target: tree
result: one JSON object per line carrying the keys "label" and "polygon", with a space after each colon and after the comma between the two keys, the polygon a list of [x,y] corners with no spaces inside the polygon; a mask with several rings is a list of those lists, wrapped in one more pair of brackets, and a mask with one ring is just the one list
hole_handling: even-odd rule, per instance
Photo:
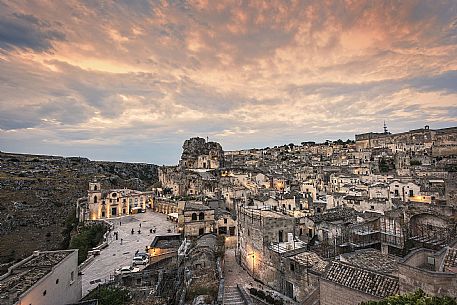
{"label": "tree", "polygon": [[121,288],[100,285],[89,293],[83,300],[87,300],[98,299],[100,305],[120,305],[128,303],[131,299],[131,296],[128,290]]}
{"label": "tree", "polygon": [[440,297],[434,296],[430,296],[426,294],[420,289],[413,293],[409,293],[401,295],[397,295],[388,297],[380,301],[374,301],[362,302],[361,305],[407,305],[411,304],[434,305],[457,305],[457,301],[453,298],[446,296]]}

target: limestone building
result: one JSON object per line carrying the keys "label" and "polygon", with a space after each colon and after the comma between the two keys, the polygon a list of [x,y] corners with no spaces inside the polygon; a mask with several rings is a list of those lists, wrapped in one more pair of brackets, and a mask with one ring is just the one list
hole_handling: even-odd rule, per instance
{"label": "limestone building", "polygon": [[220,144],[216,142],[208,142],[202,138],[197,137],[186,140],[183,145],[183,151],[179,165],[182,169],[216,169],[224,166],[224,153]]}
{"label": "limestone building", "polygon": [[193,202],[189,202],[181,201],[178,205],[179,212],[178,221],[178,231],[187,237],[194,237],[209,233],[212,233],[216,231],[216,226],[214,209],[211,208],[201,203]]}
{"label": "limestone building", "polygon": [[135,213],[144,211],[148,207],[152,207],[154,192],[144,192],[128,189],[121,189],[101,190],[101,183],[89,183],[89,188],[87,198],[87,206],[90,220],[110,218],[128,215]]}
{"label": "limestone building", "polygon": [[82,291],[81,276],[78,272],[78,250],[60,250],[58,251],[36,251],[30,256],[9,268],[8,272],[0,277],[0,305],[22,304],[41,305],[56,305],[76,303],[82,298]]}

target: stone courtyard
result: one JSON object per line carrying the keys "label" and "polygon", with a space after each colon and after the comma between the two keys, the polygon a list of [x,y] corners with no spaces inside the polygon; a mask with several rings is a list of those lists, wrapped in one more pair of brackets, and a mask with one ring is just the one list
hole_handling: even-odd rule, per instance
{"label": "stone courtyard", "polygon": [[[156,235],[167,234],[169,229],[173,233],[175,230],[175,223],[168,220],[166,215],[147,210],[146,213],[141,213],[125,217],[109,219],[109,221],[115,225],[108,237],[108,246],[100,252],[100,255],[96,256],[94,260],[83,269],[82,283],[83,295],[87,295],[89,291],[95,288],[98,284],[107,282],[114,273],[114,271],[122,266],[131,265],[136,251],[145,252],[145,247],[149,245]],[[115,239],[114,232],[118,232],[118,240]],[[156,233],[150,233],[150,230],[156,228]],[[140,235],[137,230],[141,230]],[[144,266],[139,266],[141,270]],[[133,228],[134,234],[131,233]]]}

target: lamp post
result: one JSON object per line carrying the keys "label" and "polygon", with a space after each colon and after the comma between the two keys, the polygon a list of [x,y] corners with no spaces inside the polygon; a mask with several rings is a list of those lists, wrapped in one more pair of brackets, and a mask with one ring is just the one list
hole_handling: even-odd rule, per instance
{"label": "lamp post", "polygon": [[248,254],[248,256],[252,256],[252,277],[254,277],[254,252],[252,252]]}

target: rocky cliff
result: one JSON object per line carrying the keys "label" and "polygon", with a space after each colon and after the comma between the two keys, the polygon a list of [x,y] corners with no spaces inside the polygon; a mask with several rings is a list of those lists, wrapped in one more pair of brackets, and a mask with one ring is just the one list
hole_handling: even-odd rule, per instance
{"label": "rocky cliff", "polygon": [[96,179],[101,182],[104,188],[120,188],[124,187],[141,190],[145,190],[158,181],[157,172],[157,166],[149,164],[91,161],[85,158],[74,157],[68,158],[52,156],[0,153],[0,264],[9,261],[24,257],[30,254],[35,250],[45,250],[58,249],[63,239],[62,232],[66,218],[72,213],[77,199],[87,194],[88,183]]}

